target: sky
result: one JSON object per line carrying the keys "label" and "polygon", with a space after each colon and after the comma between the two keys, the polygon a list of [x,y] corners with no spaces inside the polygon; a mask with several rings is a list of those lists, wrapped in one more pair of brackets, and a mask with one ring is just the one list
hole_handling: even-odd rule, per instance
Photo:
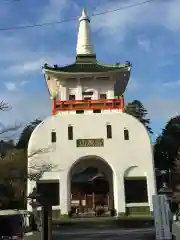
{"label": "sky", "polygon": [[[42,67],[44,63],[63,65],[74,63],[76,52],[76,45],[78,26],[78,21],[72,21],[40,27],[28,28],[26,29],[2,30],[11,27],[45,23],[80,17],[83,6],[87,9],[88,14],[103,12],[123,7],[142,2],[144,0],[41,0],[0,0],[0,71],[1,75],[0,82],[0,99],[8,102],[12,110],[1,113],[1,117],[0,121],[4,124],[20,123],[24,124],[37,118],[42,119],[51,114],[51,104],[42,71]],[[180,114],[180,42],[180,0],[153,0],[155,1],[139,6],[97,16],[91,17],[91,26],[93,42],[97,57],[100,62],[109,63],[113,64],[117,62],[123,63],[127,60],[132,63],[132,70],[130,80],[126,90],[125,97],[126,103],[137,99],[141,101],[147,109],[151,120],[151,126],[154,132],[153,139],[157,137],[168,120],[178,114]]]}

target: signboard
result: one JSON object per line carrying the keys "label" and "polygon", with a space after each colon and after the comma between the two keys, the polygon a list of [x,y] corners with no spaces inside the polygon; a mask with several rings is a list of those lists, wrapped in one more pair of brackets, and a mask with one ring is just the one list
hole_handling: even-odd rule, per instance
{"label": "signboard", "polygon": [[77,147],[103,147],[104,145],[104,139],[77,139],[76,142]]}
{"label": "signboard", "polygon": [[154,217],[156,232],[156,239],[163,240],[167,239],[172,239],[171,232],[170,219],[171,221],[170,211],[167,199],[168,198],[164,195],[154,195],[153,198],[153,203]]}

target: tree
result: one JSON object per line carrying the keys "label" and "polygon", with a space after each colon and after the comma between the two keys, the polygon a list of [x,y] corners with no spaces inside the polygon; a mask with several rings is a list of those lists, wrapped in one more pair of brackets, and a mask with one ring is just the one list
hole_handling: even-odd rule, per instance
{"label": "tree", "polygon": [[174,163],[174,169],[175,171],[179,176],[180,172],[180,149],[179,149],[176,157]]}
{"label": "tree", "polygon": [[180,148],[180,116],[177,116],[169,120],[165,127],[162,131],[161,135],[156,139],[156,142],[154,146],[154,156],[155,164],[156,168],[161,169],[166,169],[166,170],[170,169],[174,170],[175,165],[175,161],[178,155],[178,152]]}
{"label": "tree", "polygon": [[35,128],[35,127],[41,123],[41,120],[39,119],[37,119],[33,121],[28,124],[23,130],[21,134],[17,144],[16,147],[19,149],[27,149],[29,140],[32,133]]}
{"label": "tree", "polygon": [[31,182],[32,181],[38,182],[42,177],[45,172],[50,172],[58,167],[54,164],[48,161],[50,160],[46,158],[46,153],[47,155],[50,151],[53,152],[54,150],[55,149],[51,146],[48,146],[50,147],[40,149],[36,149],[31,152],[28,156],[29,165],[28,166],[28,173],[27,178],[29,178]]}
{"label": "tree", "polygon": [[14,142],[13,140],[6,141],[0,140],[0,160],[2,158],[3,160],[3,158],[9,150],[13,149],[15,147]]}
{"label": "tree", "polygon": [[134,101],[127,104],[125,108],[125,113],[129,114],[133,116],[139,120],[146,128],[149,133],[152,134],[153,134],[151,127],[149,126],[150,124],[150,119],[147,118],[148,113],[147,110],[140,101],[136,100],[134,100]]}
{"label": "tree", "polygon": [[[0,202],[3,202],[4,207],[5,206],[17,208],[24,207],[26,198],[26,194],[27,178],[31,181],[39,181],[45,172],[49,172],[56,168],[56,165],[44,160],[46,157],[41,155],[48,153],[50,150],[50,146],[49,148],[36,150],[32,152],[28,157],[26,149],[14,149],[9,151],[4,158],[3,161],[0,161],[0,189],[6,189],[1,191],[0,198]],[[29,164],[27,163],[29,158]]]}
{"label": "tree", "polygon": [[[46,172],[52,171],[56,166],[44,160],[46,156],[39,156],[46,153],[51,149],[49,148],[41,149],[37,149],[31,152],[28,157],[27,150],[28,142],[32,132],[37,125],[42,121],[37,119],[30,123],[24,130],[21,135],[17,145],[19,149],[15,148],[15,147],[7,152],[6,154],[0,155],[0,159],[3,161],[0,161],[0,205],[3,201],[3,206],[9,208],[19,208],[23,204],[26,197],[26,189],[27,179],[35,181],[39,181],[42,176]],[[4,139],[4,134],[7,133],[18,130],[21,126],[16,124],[12,126],[4,126],[1,122],[0,127],[0,134]],[[0,104],[0,111],[10,110],[8,104],[2,101]],[[39,161],[33,161],[37,159]],[[22,201],[21,203],[20,198]]]}

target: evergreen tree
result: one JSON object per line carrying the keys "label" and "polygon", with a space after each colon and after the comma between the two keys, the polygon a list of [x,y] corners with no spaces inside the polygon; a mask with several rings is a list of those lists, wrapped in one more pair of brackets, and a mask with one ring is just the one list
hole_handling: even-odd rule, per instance
{"label": "evergreen tree", "polygon": [[37,119],[33,121],[28,124],[23,130],[21,134],[18,142],[16,146],[19,149],[27,149],[29,140],[32,133],[36,126],[40,124],[41,122],[41,120]]}
{"label": "evergreen tree", "polygon": [[156,142],[154,146],[154,154],[155,164],[156,168],[163,169],[174,169],[175,165],[175,161],[177,160],[180,148],[180,116],[177,116],[169,120],[164,129],[163,128],[162,133],[156,140]]}
{"label": "evergreen tree", "polygon": [[134,100],[134,101],[127,104],[125,108],[125,113],[129,114],[133,116],[139,120],[146,128],[149,133],[152,134],[153,134],[152,130],[150,126],[150,119],[147,118],[148,113],[147,110],[140,101],[136,100]]}

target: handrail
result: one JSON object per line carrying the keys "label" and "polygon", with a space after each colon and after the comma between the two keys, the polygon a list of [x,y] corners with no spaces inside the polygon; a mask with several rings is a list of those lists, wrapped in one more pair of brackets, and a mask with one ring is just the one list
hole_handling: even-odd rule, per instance
{"label": "handrail", "polygon": [[172,225],[172,233],[173,237],[176,237],[173,239],[180,239],[180,222],[178,221],[179,222],[174,222]]}
{"label": "handrail", "polygon": [[122,98],[120,99],[111,99],[87,100],[65,100],[67,101],[55,100],[54,98],[53,103],[52,110],[52,114],[55,115],[57,111],[65,111],[84,110],[99,110],[118,109],[122,109],[120,110],[124,111],[124,99]]}

